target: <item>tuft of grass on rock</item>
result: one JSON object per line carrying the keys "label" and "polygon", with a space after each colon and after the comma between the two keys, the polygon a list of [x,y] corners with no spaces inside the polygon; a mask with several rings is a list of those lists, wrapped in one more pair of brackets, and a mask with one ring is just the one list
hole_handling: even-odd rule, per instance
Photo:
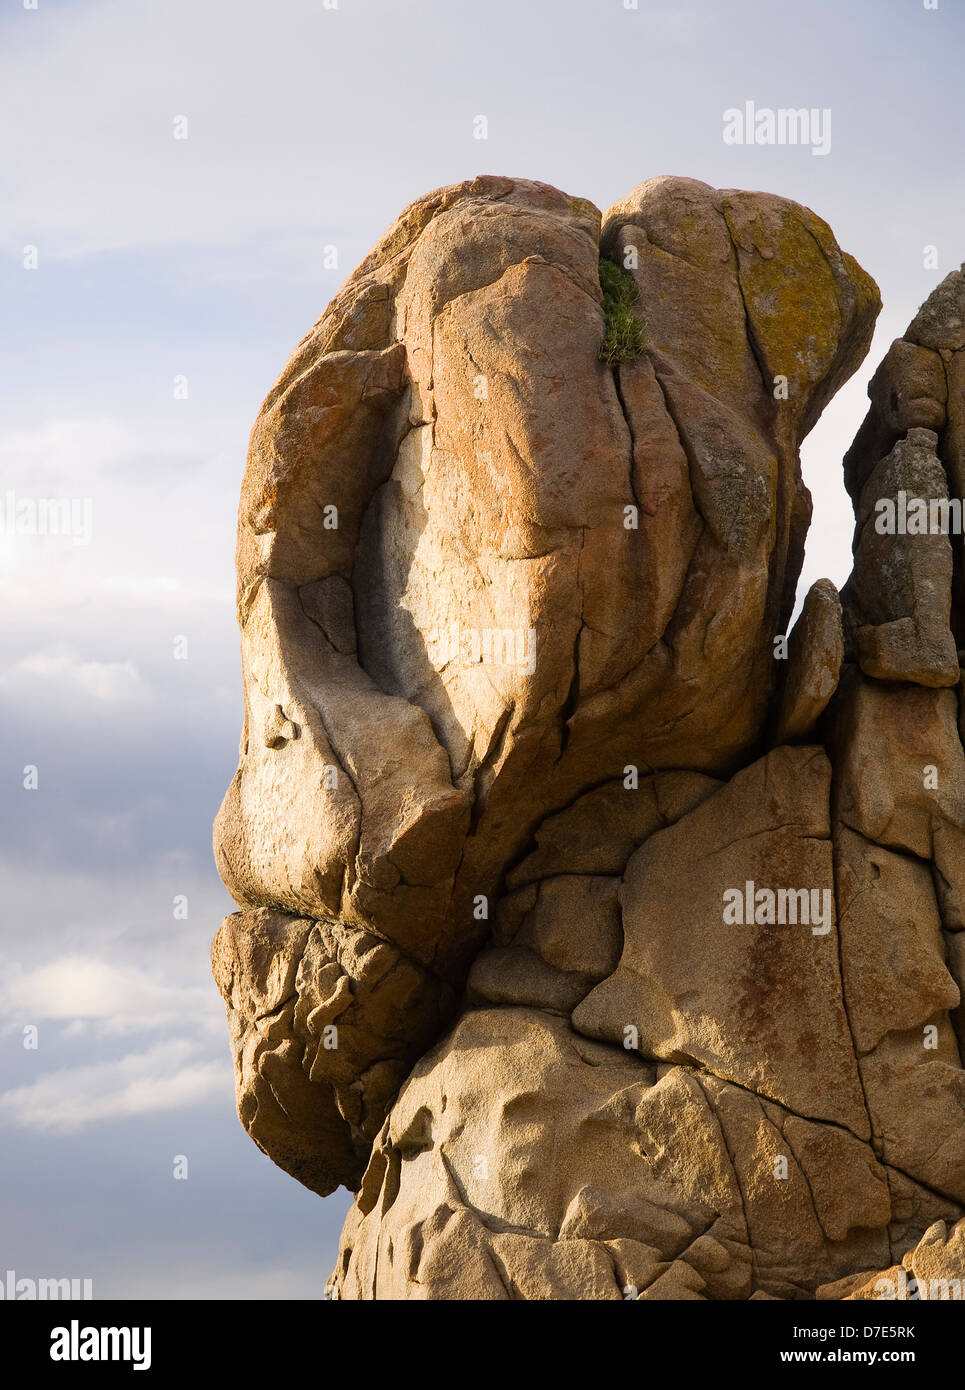
{"label": "tuft of grass on rock", "polygon": [[638,288],[631,274],[611,261],[601,258],[599,262],[599,275],[603,296],[603,307],[605,318],[605,329],[600,351],[600,358],[611,366],[632,361],[644,351],[643,330],[633,311],[633,305],[638,297]]}

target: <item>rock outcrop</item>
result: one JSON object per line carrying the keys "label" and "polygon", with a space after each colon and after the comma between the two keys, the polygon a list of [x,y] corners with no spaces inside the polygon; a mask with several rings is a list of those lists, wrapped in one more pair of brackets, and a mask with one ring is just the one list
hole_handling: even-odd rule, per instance
{"label": "rock outcrop", "polygon": [[879,303],[876,287],[816,215],[789,200],[664,177],[642,184],[607,213],[542,184],[487,176],[413,203],[360,266],[292,356],[258,414],[239,516],[238,598],[246,695],[240,764],[215,826],[218,866],[239,907],[215,937],[214,970],[228,1007],[241,1121],[278,1165],[321,1195],[345,1183],[355,1194],[330,1292],[340,1298],[491,1299],[863,1298],[876,1279],[965,1279],[965,1078],[960,1053],[965,969],[965,767],[956,694],[963,591],[961,535],[880,525],[916,498],[940,520],[965,493],[965,278],[957,272],[939,287],[871,380],[871,410],[844,465],[857,513],[854,573],[842,592],[819,580],[788,634],[811,507],[797,451],[822,408],[865,357]]}

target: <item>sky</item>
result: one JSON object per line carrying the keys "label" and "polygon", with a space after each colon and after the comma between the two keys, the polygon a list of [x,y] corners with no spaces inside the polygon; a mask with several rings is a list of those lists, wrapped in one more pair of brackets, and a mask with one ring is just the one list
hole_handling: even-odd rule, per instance
{"label": "sky", "polygon": [[[789,196],[815,209],[880,285],[885,305],[868,361],[827,410],[802,450],[815,510],[800,592],[822,574],[841,584],[850,570],[851,510],[841,482],[841,458],[864,415],[869,373],[936,283],[965,259],[964,106],[965,0],[693,0],[475,0],[2,0],[0,41],[0,499],[73,499],[73,535],[0,535],[0,1276],[92,1278],[95,1297],[319,1299],[335,1257],[347,1193],[320,1200],[269,1163],[237,1123],[223,1008],[208,968],[209,941],[231,904],[211,861],[211,823],[235,767],[243,699],[233,603],[233,532],[248,435],[260,402],[291,351],[353,268],[407,203],[431,189],[485,173],[540,179],[605,208],[643,179],[668,173]],[[830,149],[725,143],[723,112],[745,105],[830,110]]]}

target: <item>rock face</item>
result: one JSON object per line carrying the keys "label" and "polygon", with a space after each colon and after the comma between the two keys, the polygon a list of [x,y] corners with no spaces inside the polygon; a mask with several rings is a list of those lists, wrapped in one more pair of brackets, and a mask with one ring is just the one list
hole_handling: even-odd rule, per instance
{"label": "rock face", "polygon": [[642,184],[607,213],[540,183],[487,176],[428,195],[406,210],[301,342],[263,405],[253,432],[239,518],[238,591],[246,701],[240,763],[215,827],[218,866],[239,907],[215,937],[213,969],[228,1006],[240,1115],[251,1137],[280,1166],[321,1195],[343,1183],[356,1193],[329,1292],[343,1299],[709,1299],[866,1297],[877,1279],[965,1279],[965,1081],[960,1050],[965,949],[965,771],[956,692],[964,580],[961,535],[880,526],[882,515],[965,496],[965,277],[949,275],[872,378],[870,412],[844,464],[857,515],[854,573],[840,596],[822,579],[787,634],[811,508],[797,454],[803,437],[866,353],[879,303],[876,287],[812,212],[786,199],[665,177]]}

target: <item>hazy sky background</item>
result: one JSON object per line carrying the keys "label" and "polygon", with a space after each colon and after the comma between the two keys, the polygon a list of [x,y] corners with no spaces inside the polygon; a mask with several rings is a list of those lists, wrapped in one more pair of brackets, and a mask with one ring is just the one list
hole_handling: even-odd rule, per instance
{"label": "hazy sky background", "polygon": [[[95,1296],[318,1297],[333,1262],[347,1194],[319,1201],[259,1154],[237,1123],[222,1006],[208,969],[208,942],[230,904],[211,863],[210,824],[236,764],[242,688],[233,607],[233,529],[248,432],[260,402],[292,349],[357,262],[407,203],[432,188],[485,172],[539,178],[605,207],[646,177],[669,173],[788,195],[813,207],[879,283],[886,304],[868,362],[828,410],[803,450],[816,508],[803,585],[824,574],[840,584],[850,568],[851,515],[839,462],[864,413],[867,376],[933,286],[965,257],[963,0],[847,0],[640,2],[634,11],[618,0],[336,0],[62,0],[5,0],[0,13],[0,279],[5,329],[0,347],[0,495],[91,499],[92,540],[0,536],[0,780],[3,961],[0,983],[0,1266],[26,1276],[93,1277]],[[759,106],[831,108],[831,150],[724,145],[722,112],[751,99]],[[173,1180],[174,1155],[188,1156],[189,1180]],[[38,766],[38,790],[22,789],[25,765]],[[925,245],[938,247],[938,270],[922,267]],[[39,1028],[39,1048],[23,1049],[26,1024]],[[174,919],[175,895],[188,896],[188,920]],[[473,138],[475,116],[488,117],[488,141]],[[188,139],[173,139],[175,117],[188,117]],[[328,245],[338,247],[338,269],[322,268]],[[174,659],[175,637],[187,637],[188,660]],[[37,247],[37,269],[24,269],[24,247]],[[187,377],[188,399],[174,399],[175,377]]]}

